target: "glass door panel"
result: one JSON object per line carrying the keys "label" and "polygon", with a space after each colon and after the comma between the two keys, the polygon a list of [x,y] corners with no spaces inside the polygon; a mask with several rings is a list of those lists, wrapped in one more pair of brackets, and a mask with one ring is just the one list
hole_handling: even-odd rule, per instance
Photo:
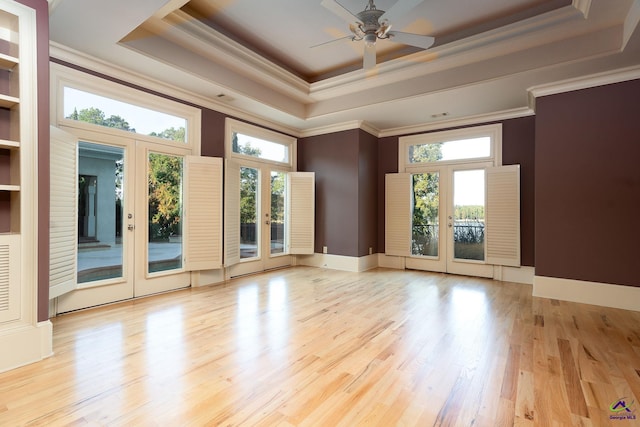
{"label": "glass door panel", "polygon": [[148,273],[153,273],[165,271],[182,269],[183,252],[182,247],[182,205],[183,157],[172,155],[150,152],[148,158],[148,245],[147,249]]}
{"label": "glass door panel", "polygon": [[77,277],[78,283],[84,283],[122,278],[123,274],[123,229],[122,214],[124,191],[123,184],[124,148],[79,141],[78,211],[78,228]]}
{"label": "glass door panel", "polygon": [[259,229],[257,225],[259,216],[259,203],[260,169],[249,167],[241,167],[240,170],[240,238],[240,256],[241,260],[255,258],[259,258]]}
{"label": "glass door panel", "polygon": [[271,171],[270,194],[270,253],[271,255],[284,253],[285,247],[285,212],[286,174],[283,172]]}
{"label": "glass door panel", "polygon": [[437,257],[439,253],[439,227],[440,205],[440,176],[439,172],[412,174],[412,255],[422,256]]}
{"label": "glass door panel", "polygon": [[285,211],[287,192],[287,172],[282,170],[275,170],[265,166],[262,170],[262,182],[269,182],[261,190],[261,202],[264,221],[260,225],[262,236],[269,236],[263,239],[261,244],[262,258],[262,270],[277,268],[287,266],[291,264],[291,258],[286,252],[286,232],[287,232]]}
{"label": "glass door panel", "polygon": [[453,172],[454,209],[453,228],[454,259],[484,261],[485,207],[485,172],[483,168],[474,170],[458,170]]}
{"label": "glass door panel", "polygon": [[134,293],[136,297],[188,287],[190,283],[190,273],[184,270],[183,231],[183,184],[184,158],[189,152],[176,148],[164,147],[140,141],[135,141],[136,153],[136,192],[135,209],[137,216],[129,216],[128,228],[135,231],[135,278]]}

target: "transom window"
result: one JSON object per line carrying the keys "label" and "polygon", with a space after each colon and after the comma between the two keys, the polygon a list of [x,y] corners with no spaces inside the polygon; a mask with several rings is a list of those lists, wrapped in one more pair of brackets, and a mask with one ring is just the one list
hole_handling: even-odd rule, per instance
{"label": "transom window", "polygon": [[500,164],[500,158],[501,133],[499,125],[487,125],[457,130],[437,132],[426,134],[416,135],[400,138],[399,170],[402,171],[406,169],[430,163],[452,163],[484,161],[496,161],[495,164]]}
{"label": "transom window", "polygon": [[226,119],[226,147],[227,157],[233,157],[239,159],[245,159],[275,164],[286,165],[290,167],[294,167],[295,151],[295,138],[232,119]]}
{"label": "transom window", "polygon": [[185,143],[187,139],[187,119],[114,99],[94,93],[65,86],[63,94],[64,104],[64,118],[144,135],[153,136],[172,141]]}
{"label": "transom window", "polygon": [[232,138],[232,151],[235,153],[283,163],[287,163],[289,158],[288,155],[288,146],[270,141],[254,137],[240,133],[234,132]]}

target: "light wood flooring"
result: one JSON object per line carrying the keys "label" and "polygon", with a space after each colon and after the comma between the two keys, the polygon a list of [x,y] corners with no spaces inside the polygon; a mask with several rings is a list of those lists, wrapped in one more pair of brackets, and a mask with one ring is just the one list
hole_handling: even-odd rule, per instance
{"label": "light wood flooring", "polygon": [[640,313],[531,297],[531,286],[434,273],[378,269],[358,274],[303,267],[296,267],[233,280],[225,284],[180,291],[65,315],[53,319],[55,355],[43,361],[0,374],[0,426],[112,425],[117,426],[484,426],[640,426],[640,420],[620,420],[623,416],[640,418]]}

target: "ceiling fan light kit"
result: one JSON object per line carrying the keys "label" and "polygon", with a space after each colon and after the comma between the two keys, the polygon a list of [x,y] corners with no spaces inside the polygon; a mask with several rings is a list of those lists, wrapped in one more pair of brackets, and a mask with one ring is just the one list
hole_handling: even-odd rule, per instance
{"label": "ceiling fan light kit", "polygon": [[[391,31],[390,17],[403,15],[425,0],[399,0],[387,11],[377,9],[373,0],[369,0],[364,10],[356,14],[351,12],[335,0],[322,0],[320,4],[342,19],[348,22],[350,31],[354,34],[350,37],[352,41],[364,41],[365,46],[363,60],[363,69],[369,69],[376,66],[376,53],[375,46],[378,39],[382,39],[426,49],[433,45],[435,40],[432,36]],[[383,15],[386,15],[386,19],[380,20]]]}

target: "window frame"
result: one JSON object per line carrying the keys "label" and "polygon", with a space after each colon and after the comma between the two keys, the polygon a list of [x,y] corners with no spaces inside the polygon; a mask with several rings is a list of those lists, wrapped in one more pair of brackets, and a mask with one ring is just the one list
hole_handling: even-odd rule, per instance
{"label": "window frame", "polygon": [[[185,104],[116,82],[55,63],[50,64],[51,75],[50,96],[55,102],[51,102],[50,122],[56,125],[89,130],[112,134],[172,147],[177,147],[190,150],[192,155],[199,155],[201,151],[201,109]],[[126,131],[68,119],[64,117],[64,91],[65,87],[109,98],[135,106],[186,119],[186,141],[180,142],[133,132]]]}
{"label": "window frame", "polygon": [[[229,118],[225,118],[225,159],[237,159],[243,163],[247,161],[290,168],[292,172],[297,170],[297,138],[291,136],[236,120]],[[232,143],[234,133],[238,133],[252,137],[283,145],[288,148],[288,162],[281,162],[233,152]]]}
{"label": "window frame", "polygon": [[[398,172],[402,172],[412,173],[429,166],[480,163],[491,162],[494,166],[498,166],[502,165],[502,123],[488,125],[476,126],[466,128],[443,131],[439,131],[423,134],[412,135],[399,138]],[[490,155],[486,157],[481,157],[439,161],[411,163],[409,160],[409,147],[416,145],[432,144],[469,139],[481,138],[482,137],[490,137]]]}

